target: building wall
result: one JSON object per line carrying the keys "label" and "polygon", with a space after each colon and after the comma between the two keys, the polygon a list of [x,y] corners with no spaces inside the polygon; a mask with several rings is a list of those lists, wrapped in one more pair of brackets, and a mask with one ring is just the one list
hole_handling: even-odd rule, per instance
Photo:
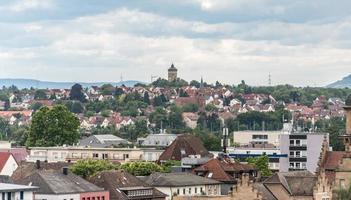
{"label": "building wall", "polygon": [[[286,154],[289,155],[289,136],[288,134],[282,134],[284,135],[280,135],[280,150],[282,154]],[[289,157],[285,157],[287,158],[280,158],[279,163],[279,172],[288,172],[289,170]]]}
{"label": "building wall", "polygon": [[177,79],[177,71],[168,71],[168,81],[173,82],[171,81],[176,81]]}
{"label": "building wall", "polygon": [[[34,198],[33,192],[31,191],[24,191],[24,193],[23,200],[33,200]],[[20,191],[16,192],[11,192],[11,199],[14,200],[20,200]],[[3,192],[5,193],[5,198],[4,200],[8,198],[8,194],[7,192]],[[2,198],[2,192],[0,192],[0,198]]]}
{"label": "building wall", "polygon": [[[234,132],[233,135],[234,142],[239,144],[240,145],[246,145],[252,142],[266,142],[272,144],[276,146],[279,146],[279,135],[282,134],[282,131],[237,131],[239,132]],[[267,139],[253,139],[253,135],[256,135],[267,136]]]}
{"label": "building wall", "polygon": [[7,161],[0,174],[1,175],[3,175],[12,176],[13,172],[17,169],[18,165],[16,161],[12,155],[11,155]]}
{"label": "building wall", "polygon": [[[316,135],[312,134],[307,136],[307,170],[313,173],[317,172],[316,171],[320,155],[322,150],[322,146],[324,139],[324,135]],[[328,136],[327,138],[329,138]]]}
{"label": "building wall", "polygon": [[[221,187],[218,183],[218,185],[200,185],[194,186],[174,187],[157,187],[155,188],[167,195],[166,200],[172,200],[173,196],[179,196],[177,197],[188,196],[220,196],[221,194]],[[185,190],[185,194],[183,194],[183,190]],[[203,192],[201,192],[201,187],[202,189]],[[197,190],[196,194],[195,191],[195,190]],[[189,191],[190,188],[190,193]],[[179,190],[179,195],[178,193]]]}
{"label": "building wall", "polygon": [[109,200],[109,193],[108,191],[104,191],[102,192],[98,192],[84,193],[80,194],[80,200],[88,200],[86,199],[90,198],[90,200],[92,200],[93,197],[95,197],[95,200],[97,200],[97,197],[100,197],[100,200]]}
{"label": "building wall", "polygon": [[62,200],[66,199],[67,200],[80,200],[80,194],[72,194],[58,195],[42,194],[35,194],[35,200]]}

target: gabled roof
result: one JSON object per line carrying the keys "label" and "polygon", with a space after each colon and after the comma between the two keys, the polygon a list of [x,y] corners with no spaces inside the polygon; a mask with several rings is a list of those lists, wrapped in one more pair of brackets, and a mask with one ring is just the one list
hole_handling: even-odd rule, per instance
{"label": "gabled roof", "polygon": [[206,178],[192,174],[188,173],[157,173],[159,172],[151,174],[149,177],[147,177],[145,181],[149,184],[156,187],[170,187],[187,186],[208,185],[221,184],[218,181]]}
{"label": "gabled roof", "polygon": [[204,177],[207,177],[218,181],[227,182],[232,182],[236,181],[235,177],[234,177],[230,174],[234,172],[240,173],[241,172],[249,172],[255,170],[256,170],[252,165],[233,162],[228,161],[224,159],[221,160],[217,159],[211,159],[206,163],[198,167],[193,170],[196,174],[198,172],[202,172],[204,173]]}
{"label": "gabled roof", "polygon": [[43,171],[38,171],[27,177],[19,182],[26,185],[31,184],[40,188],[37,194],[77,194],[91,192],[95,192],[104,191],[104,189],[100,188],[93,184],[76,175],[69,173],[66,175],[61,172],[50,170],[46,171],[42,170]]}
{"label": "gabled roof", "polygon": [[118,137],[111,134],[104,134],[102,135],[93,135],[83,139],[79,141],[79,145],[82,146],[101,147],[107,147],[115,145],[123,144],[127,144],[128,142],[124,139]]}
{"label": "gabled roof", "polygon": [[2,171],[6,164],[8,160],[12,155],[11,153],[7,152],[0,152],[0,171]]}
{"label": "gabled roof", "polygon": [[294,172],[278,173],[274,174],[274,175],[267,179],[263,182],[264,185],[275,184],[281,184],[287,191],[291,196],[313,196],[313,190],[315,185],[317,181],[317,176],[313,175],[311,172],[307,171],[292,171]]}
{"label": "gabled roof", "polygon": [[125,200],[129,197],[122,191],[139,190],[152,190],[152,195],[139,196],[138,199],[164,198],[166,195],[142,181],[136,177],[123,170],[112,170],[106,171],[101,172],[94,176],[89,179],[89,181],[98,186],[110,191],[110,200]]}
{"label": "gabled roof", "polygon": [[160,155],[159,160],[159,161],[176,160],[180,161],[183,157],[187,157],[190,155],[201,155],[201,157],[210,157],[211,155],[208,151],[203,145],[202,141],[198,138],[192,135],[186,134],[182,134],[184,135],[178,135],[178,137],[173,141],[171,145],[166,148],[164,152]]}

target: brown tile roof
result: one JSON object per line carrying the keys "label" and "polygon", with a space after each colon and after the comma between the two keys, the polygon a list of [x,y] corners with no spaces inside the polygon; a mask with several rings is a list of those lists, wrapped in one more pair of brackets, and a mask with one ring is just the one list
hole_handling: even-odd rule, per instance
{"label": "brown tile roof", "polygon": [[110,191],[110,200],[122,200],[133,199],[128,197],[124,191],[130,190],[147,189],[152,189],[152,196],[148,195],[142,196],[138,196],[138,199],[165,199],[166,195],[142,181],[136,177],[130,174],[123,170],[111,170],[109,171],[105,171],[101,172],[94,176],[88,179],[90,182],[98,186]]}
{"label": "brown tile roof", "polygon": [[[211,178],[218,181],[225,182],[234,182],[237,180],[231,175],[233,172],[238,173],[249,172],[255,170],[255,168],[251,165],[247,164],[243,164],[229,161],[222,159],[224,160],[215,159],[211,159],[206,163],[198,167],[193,170],[194,173],[203,172],[205,177]],[[209,174],[212,173],[211,175]]]}
{"label": "brown tile roof", "polygon": [[175,104],[178,106],[183,106],[187,104],[198,104],[198,101],[196,97],[180,97],[176,99],[175,100]]}
{"label": "brown tile roof", "polygon": [[203,145],[202,141],[198,138],[192,135],[186,134],[181,134],[183,135],[178,135],[178,136],[171,144],[171,145],[166,148],[164,152],[160,155],[159,160],[159,161],[176,160],[180,161],[183,157],[187,157],[190,155],[200,155],[203,157],[208,157],[212,155],[208,152],[208,151]]}
{"label": "brown tile roof", "polygon": [[324,162],[321,167],[327,170],[335,170],[338,166],[342,159],[345,154],[345,152],[341,151],[328,151],[325,158]]}

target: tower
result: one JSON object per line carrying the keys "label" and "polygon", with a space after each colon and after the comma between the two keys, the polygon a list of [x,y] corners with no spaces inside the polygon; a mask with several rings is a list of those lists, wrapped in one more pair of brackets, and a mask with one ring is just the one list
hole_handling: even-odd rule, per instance
{"label": "tower", "polygon": [[173,62],[171,66],[168,70],[168,80],[169,82],[173,82],[177,80],[177,68],[175,68]]}
{"label": "tower", "polygon": [[343,140],[343,142],[345,146],[345,151],[347,152],[351,152],[351,94],[347,97],[344,108],[346,116],[346,133],[347,134],[340,136]]}

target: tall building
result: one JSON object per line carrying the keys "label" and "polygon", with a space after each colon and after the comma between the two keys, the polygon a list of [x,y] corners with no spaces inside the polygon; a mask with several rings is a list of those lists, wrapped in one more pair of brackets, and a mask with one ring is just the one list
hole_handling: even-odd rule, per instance
{"label": "tall building", "polygon": [[197,99],[200,113],[201,112],[204,112],[205,110],[205,106],[206,102],[205,93],[204,89],[203,78],[201,77],[200,87],[197,95]]}
{"label": "tall building", "polygon": [[175,68],[173,62],[171,66],[168,70],[168,80],[169,82],[173,82],[177,80],[177,68]]}

